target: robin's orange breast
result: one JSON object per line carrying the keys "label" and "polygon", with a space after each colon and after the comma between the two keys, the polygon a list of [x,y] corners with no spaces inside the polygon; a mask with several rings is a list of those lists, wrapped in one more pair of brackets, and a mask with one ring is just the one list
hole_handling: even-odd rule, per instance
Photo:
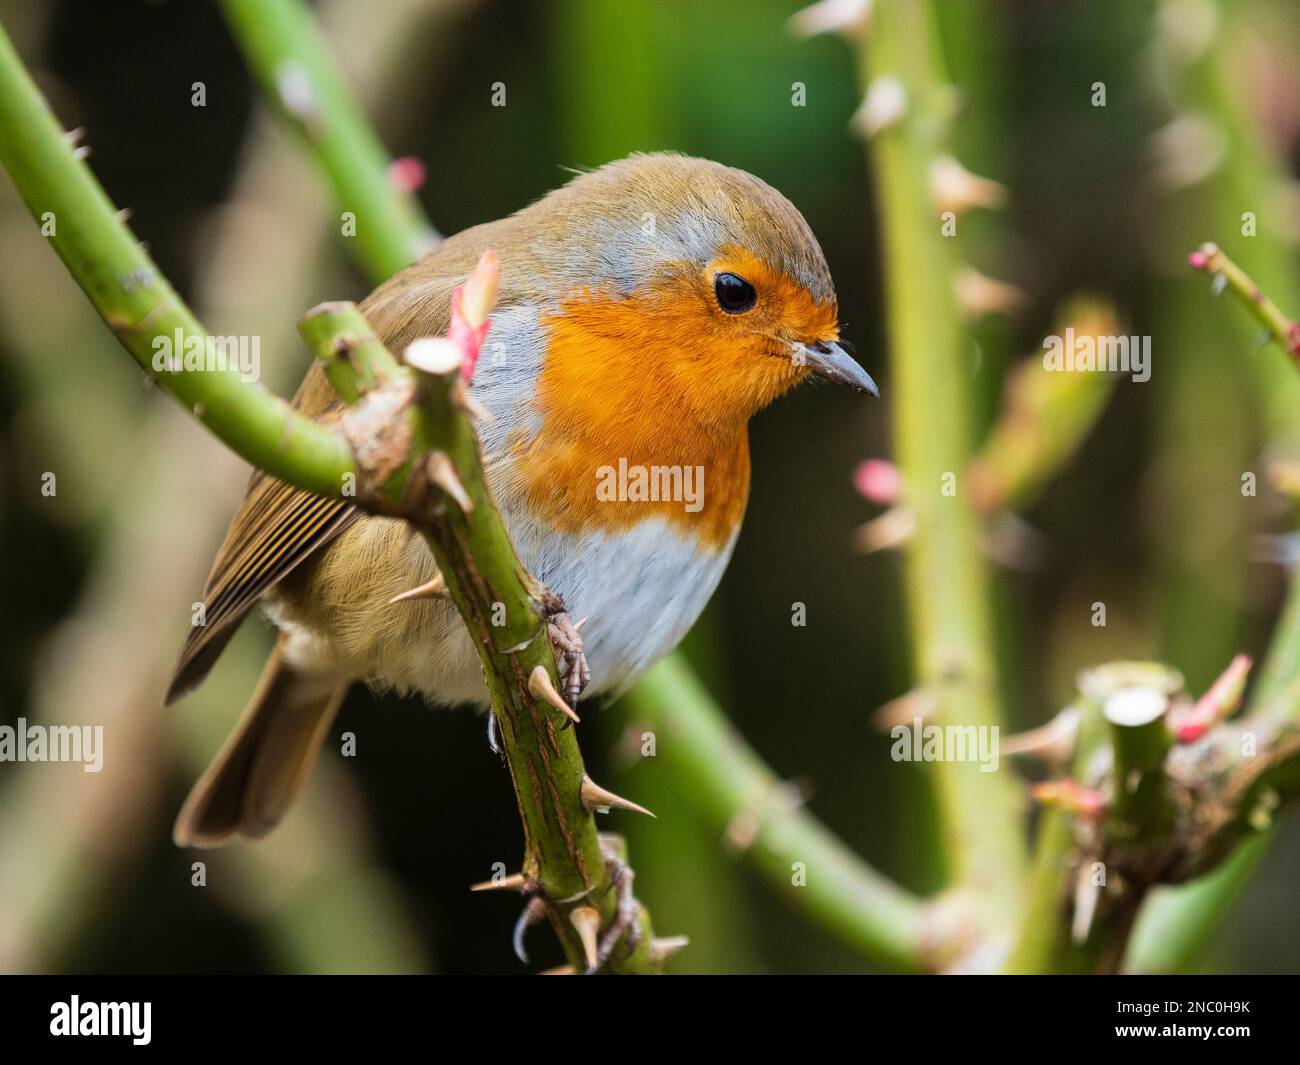
{"label": "robin's orange breast", "polygon": [[541,423],[531,440],[517,434],[511,445],[517,465],[523,473],[525,505],[540,519],[562,532],[617,531],[657,516],[715,551],[730,542],[743,517],[749,489],[748,412],[711,393],[727,355],[717,349],[717,341],[687,316],[664,311],[664,305],[653,300],[584,294],[564,303],[562,313],[542,319],[550,337],[533,398]]}

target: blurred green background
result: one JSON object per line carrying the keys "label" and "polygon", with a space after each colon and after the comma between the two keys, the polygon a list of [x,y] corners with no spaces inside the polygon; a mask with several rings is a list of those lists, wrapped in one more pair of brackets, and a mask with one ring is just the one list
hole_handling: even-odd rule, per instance
{"label": "blurred green background", "polygon": [[[169,828],[185,792],[242,707],[271,637],[266,621],[249,622],[204,689],[169,712],[159,706],[165,676],[244,478],[238,463],[143,384],[38,234],[7,182],[0,185],[0,717],[105,723],[107,768],[0,764],[0,971],[525,971],[508,949],[515,899],[470,895],[466,885],[518,864],[521,831],[507,777],[484,743],[482,719],[353,690],[337,726],[358,736],[356,758],[327,757],[307,799],[269,841],[199,856],[172,848]],[[963,219],[963,251],[980,270],[1024,288],[1024,308],[980,322],[969,362],[985,426],[997,415],[1006,366],[1039,348],[1064,300],[1081,291],[1110,297],[1132,333],[1153,336],[1153,378],[1143,386],[1123,380],[1079,453],[1025,516],[1041,536],[1036,567],[998,574],[998,639],[1012,724],[1036,725],[1069,700],[1078,668],[1119,657],[1162,657],[1202,691],[1237,650],[1263,650],[1287,574],[1261,554],[1259,535],[1288,533],[1291,514],[1281,496],[1242,499],[1239,477],[1287,451],[1300,417],[1282,409],[1288,371],[1276,350],[1258,351],[1241,309],[1211,300],[1185,254],[1203,240],[1219,240],[1291,312],[1300,312],[1300,200],[1292,184],[1300,158],[1300,26],[1294,3],[952,1],[941,5],[943,37],[963,105],[954,140],[963,163],[1008,185],[1007,209]],[[678,149],[752,171],[789,195],[819,236],[836,280],[846,335],[887,395],[873,201],[861,143],[847,125],[859,101],[853,50],[835,35],[800,41],[785,26],[797,5],[776,0],[480,0],[317,5],[345,70],[392,153],[426,163],[421,202],[444,234],[510,213],[582,169],[640,150]],[[780,776],[802,782],[815,813],[870,862],[918,891],[938,884],[923,769],[891,762],[870,713],[909,686],[897,555],[856,553],[852,531],[877,512],[851,486],[856,462],[889,453],[888,406],[809,387],[762,414],[752,427],[754,481],[746,523],[727,577],[686,651],[741,731]],[[369,291],[347,257],[318,175],[269,121],[213,3],[2,0],[0,17],[66,127],[85,126],[91,166],[170,279],[214,332],[261,334],[267,384],[287,393],[309,360],[292,324],[310,304]],[[662,933],[691,935],[675,971],[746,972],[862,971],[864,963],[772,895],[654,764],[625,753],[641,729],[619,704],[584,717],[583,748],[595,778],[656,810],[659,821],[613,826],[631,836],[638,888]],[[1300,876],[1300,827],[1293,818],[1197,966],[1210,970],[1294,971],[1300,967],[1294,884]],[[534,936],[534,968],[560,959],[544,930]],[[1241,237],[1241,212],[1258,213],[1258,236]],[[1107,602],[1108,627],[1089,625],[1093,602]],[[191,886],[194,859],[207,861],[207,887]],[[793,602],[806,603],[808,626],[791,628]],[[43,472],[57,472],[58,495],[41,496]],[[506,107],[490,106],[494,82],[506,85]],[[1106,107],[1092,106],[1094,83],[1106,84]]]}

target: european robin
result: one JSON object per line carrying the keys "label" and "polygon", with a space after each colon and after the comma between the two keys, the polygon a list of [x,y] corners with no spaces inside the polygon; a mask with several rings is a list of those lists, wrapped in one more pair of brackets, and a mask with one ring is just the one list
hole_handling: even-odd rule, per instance
{"label": "european robin", "polygon": [[[360,306],[380,337],[398,354],[415,339],[446,332],[451,292],[490,247],[499,257],[501,290],[470,392],[492,416],[480,425],[489,484],[524,565],[586,622],[581,634],[594,693],[617,694],[676,645],[693,624],[720,580],[738,536],[749,490],[748,421],[757,411],[811,375],[876,393],[872,379],[840,348],[836,295],[822,251],[800,212],[779,192],[745,171],[675,154],[636,155],[581,176],[506,219],[466,229],[380,286]],[[205,593],[205,623],[189,632],[167,694],[170,703],[201,682],[245,615],[262,599],[280,634],[249,706],[223,750],[195,786],[174,826],[177,843],[210,847],[234,836],[262,837],[280,821],[309,773],[346,692],[354,680],[445,704],[488,704],[484,680],[466,629],[446,600],[393,601],[435,578],[435,563],[423,540],[401,521],[365,515],[344,500],[316,497],[256,472],[213,565]],[[319,366],[311,367],[294,400],[299,410],[324,422],[342,410]]]}

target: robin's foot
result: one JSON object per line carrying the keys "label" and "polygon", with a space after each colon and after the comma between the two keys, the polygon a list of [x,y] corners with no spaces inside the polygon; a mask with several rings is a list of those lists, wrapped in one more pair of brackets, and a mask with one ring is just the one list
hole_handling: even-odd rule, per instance
{"label": "robin's foot", "polygon": [[557,668],[562,686],[562,695],[571,708],[575,705],[590,680],[590,672],[585,658],[583,642],[575,624],[571,620],[565,608],[563,597],[548,592],[543,601],[543,612],[547,622],[549,635],[557,660]]}
{"label": "robin's foot", "polygon": [[617,848],[607,834],[601,834],[600,840],[610,886],[615,893],[616,907],[614,918],[599,940],[595,966],[587,970],[588,976],[605,967],[621,940],[626,943],[626,954],[634,953],[640,943],[642,931],[638,920],[640,904],[633,892],[634,872],[619,854]]}

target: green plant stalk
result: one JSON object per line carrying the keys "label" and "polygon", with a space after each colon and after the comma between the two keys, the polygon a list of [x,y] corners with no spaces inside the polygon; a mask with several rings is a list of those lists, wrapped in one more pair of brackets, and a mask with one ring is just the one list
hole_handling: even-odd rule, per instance
{"label": "green plant stalk", "polygon": [[1270,831],[1243,842],[1229,860],[1218,869],[1188,884],[1173,888],[1157,888],[1145,905],[1133,930],[1125,966],[1127,971],[1146,973],[1184,972],[1193,967],[1211,930],[1222,921],[1226,909],[1244,890],[1265,856],[1271,836]]}
{"label": "green plant stalk", "polygon": [[[965,340],[952,289],[956,249],[940,233],[940,220],[930,201],[929,171],[946,117],[947,99],[937,65],[926,4],[884,0],[873,7],[872,28],[864,36],[865,91],[891,77],[904,94],[903,112],[870,139],[869,154],[876,178],[884,255],[896,455],[917,529],[906,550],[906,588],[917,685],[937,697],[936,723],[999,727],[1000,719],[990,625],[989,578],[979,552],[974,514],[961,484],[951,496],[941,490],[965,469],[970,458]],[[993,935],[1010,928],[1019,909],[1023,885],[1024,853],[1019,834],[1020,797],[1009,772],[982,773],[975,764],[954,762],[935,764],[944,829],[943,843],[956,881],[984,911]]]}
{"label": "green plant stalk", "polygon": [[[409,441],[398,445],[393,457],[407,456],[406,469],[393,472],[375,489],[374,510],[402,515],[423,533],[479,653],[525,831],[524,876],[542,886],[552,920],[571,964],[584,969],[583,945],[567,915],[578,906],[598,906],[605,926],[614,918],[615,901],[593,816],[582,804],[581,786],[585,771],[575,732],[558,711],[530,694],[529,679],[535,669],[544,668],[556,690],[560,687],[547,627],[539,608],[546,590],[521,565],[486,484],[475,427],[456,394],[465,387],[457,371],[433,375],[400,367],[353,304],[334,302],[320,305],[301,319],[300,334],[321,360],[340,395],[359,397],[352,414],[364,416],[368,399],[379,396],[380,432],[387,434],[388,396],[415,398],[404,410],[410,426]],[[651,972],[658,968],[650,953],[653,937],[646,910],[640,909],[641,943],[628,958],[615,953],[610,966],[618,972]],[[431,484],[422,469],[428,455],[446,455],[468,501],[468,506]],[[370,479],[362,470],[362,492]]]}
{"label": "green plant stalk", "polygon": [[1222,279],[1222,283],[1268,332],[1270,336],[1291,356],[1300,356],[1300,324],[1290,320],[1246,272],[1215,244],[1207,243],[1191,255],[1192,266]]}
{"label": "green plant stalk", "polygon": [[354,215],[356,255],[371,277],[383,280],[421,256],[438,241],[438,233],[427,223],[413,194],[395,187],[389,176],[390,159],[342,77],[341,70],[311,12],[301,0],[222,0],[222,12],[262,91],[263,97],[309,148],[335,194],[338,210]]}
{"label": "green plant stalk", "polygon": [[7,35],[0,28],[0,159],[32,214],[105,323],[146,372],[228,446],[257,467],[323,495],[337,497],[355,467],[346,444],[331,431],[295,413],[283,399],[240,379],[236,372],[155,369],[155,354],[167,354],[154,340],[165,340],[178,356],[187,344],[207,349],[208,336],[116,214],[104,190],[81,161],[18,58]]}
{"label": "green plant stalk", "polygon": [[[746,859],[782,890],[784,897],[865,958],[891,969],[917,971],[939,966],[944,959],[933,951],[942,946],[927,937],[927,906],[854,857],[811,813],[780,803],[781,782],[733,729],[686,665],[670,658],[656,666],[629,695],[635,715],[653,724],[663,738],[656,748],[678,782],[716,831],[723,832],[743,816],[753,825],[752,840],[744,850]],[[807,879],[801,886],[794,886],[794,863],[802,863]]]}
{"label": "green plant stalk", "polygon": [[[1089,972],[1093,966],[1092,957],[1071,937],[1071,877],[1076,873],[1073,854],[1076,841],[1074,813],[1057,807],[1042,810],[1033,846],[1033,859],[1026,904],[1017,942],[1004,967],[1005,972],[1017,974],[1074,973]],[[1105,738],[1105,727],[1097,693],[1084,691],[1073,705],[1080,718],[1070,767],[1076,780],[1083,776],[1089,761]]]}

